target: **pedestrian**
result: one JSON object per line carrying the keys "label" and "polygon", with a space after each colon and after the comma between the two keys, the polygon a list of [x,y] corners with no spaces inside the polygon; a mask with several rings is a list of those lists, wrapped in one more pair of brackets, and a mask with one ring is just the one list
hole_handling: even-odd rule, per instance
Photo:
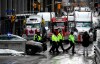
{"label": "pedestrian", "polygon": [[89,36],[90,36],[89,40],[89,44],[92,44],[93,42],[94,40],[95,42],[94,38],[95,40],[94,36],[96,35],[93,35],[93,32],[89,32]]}
{"label": "pedestrian", "polygon": [[53,52],[54,55],[55,51],[55,49],[57,54],[60,53],[58,49],[58,40],[56,32],[53,32],[52,37],[51,35],[52,46],[49,52]]}
{"label": "pedestrian", "polygon": [[69,36],[68,37],[68,38],[70,45],[66,50],[67,53],[69,49],[72,48],[72,54],[73,54],[77,53],[75,51],[75,38],[73,34],[73,32],[71,32]]}
{"label": "pedestrian", "polygon": [[88,47],[90,42],[89,41],[90,37],[87,31],[85,31],[82,36],[83,41],[82,44],[83,48],[84,46],[83,53],[84,57],[85,56],[85,52],[87,57],[88,55]]}
{"label": "pedestrian", "polygon": [[61,32],[60,30],[57,36],[58,38],[58,47],[59,49],[59,45],[63,51],[64,53],[65,51],[63,47],[63,44],[62,44],[64,40],[63,34]]}

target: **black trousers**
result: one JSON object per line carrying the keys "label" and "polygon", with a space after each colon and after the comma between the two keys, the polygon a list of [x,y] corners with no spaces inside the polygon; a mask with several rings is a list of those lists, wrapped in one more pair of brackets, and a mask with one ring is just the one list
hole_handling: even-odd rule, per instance
{"label": "black trousers", "polygon": [[64,51],[64,47],[63,46],[62,41],[61,39],[58,43],[58,49],[60,46],[63,51]]}
{"label": "black trousers", "polygon": [[54,54],[55,53],[55,49],[57,53],[59,52],[58,49],[58,43],[53,41],[52,42],[52,46],[50,50],[51,53],[51,50]]}
{"label": "black trousers", "polygon": [[66,50],[67,52],[71,47],[72,49],[72,53],[76,52],[75,51],[74,48],[75,50],[75,44],[73,42],[69,41],[70,45]]}

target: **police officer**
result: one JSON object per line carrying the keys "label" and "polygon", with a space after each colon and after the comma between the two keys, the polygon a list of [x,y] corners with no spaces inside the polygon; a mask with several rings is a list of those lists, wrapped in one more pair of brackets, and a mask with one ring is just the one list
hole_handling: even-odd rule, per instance
{"label": "police officer", "polygon": [[44,41],[43,43],[43,39],[41,35],[40,36],[40,31],[37,31],[36,34],[35,34],[33,39],[35,40],[33,41],[41,42],[43,47],[43,51],[46,51],[47,49],[47,45]]}
{"label": "police officer", "polygon": [[72,54],[76,53],[74,49],[75,49],[75,38],[73,34],[73,32],[71,32],[68,38],[70,45],[66,50],[67,53],[69,49],[72,48]]}
{"label": "police officer", "polygon": [[54,32],[51,37],[52,42],[52,46],[50,50],[51,51],[52,51],[54,55],[56,49],[57,54],[58,52],[59,54],[58,47],[58,40],[56,32]]}
{"label": "police officer", "polygon": [[60,45],[61,49],[62,47],[63,53],[65,51],[63,47],[62,43],[64,39],[64,38],[62,34],[60,30],[57,36],[58,38],[58,49]]}
{"label": "police officer", "polygon": [[38,42],[42,42],[42,36],[41,38],[40,33],[41,32],[37,31],[33,38],[33,40]]}

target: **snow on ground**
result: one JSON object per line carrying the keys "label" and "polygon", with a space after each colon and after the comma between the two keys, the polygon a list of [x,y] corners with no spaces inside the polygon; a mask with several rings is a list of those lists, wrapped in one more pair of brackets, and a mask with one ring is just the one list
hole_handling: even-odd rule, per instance
{"label": "snow on ground", "polygon": [[4,54],[8,55],[6,54],[17,55],[19,56],[25,53],[23,52],[14,50],[8,49],[0,49],[0,55],[6,55]]}

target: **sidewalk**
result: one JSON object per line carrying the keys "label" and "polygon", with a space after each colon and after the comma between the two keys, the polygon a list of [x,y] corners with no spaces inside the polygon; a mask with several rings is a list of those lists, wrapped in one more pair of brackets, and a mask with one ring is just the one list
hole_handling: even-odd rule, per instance
{"label": "sidewalk", "polygon": [[1,57],[3,54],[4,56],[6,55],[19,56],[23,56],[21,55],[26,54],[24,52],[20,51],[19,51],[8,49],[0,49],[0,53]]}

